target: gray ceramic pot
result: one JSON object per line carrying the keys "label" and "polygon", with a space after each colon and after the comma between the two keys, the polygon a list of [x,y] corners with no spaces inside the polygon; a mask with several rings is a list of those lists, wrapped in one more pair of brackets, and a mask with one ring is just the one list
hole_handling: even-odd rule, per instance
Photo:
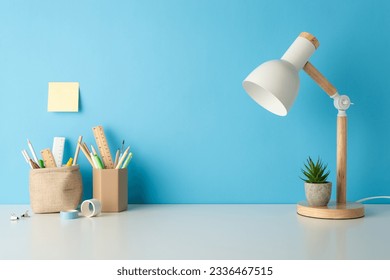
{"label": "gray ceramic pot", "polygon": [[319,184],[311,183],[306,183],[305,181],[305,192],[307,201],[310,206],[325,206],[328,204],[330,200],[332,187],[332,183],[330,182],[323,183]]}

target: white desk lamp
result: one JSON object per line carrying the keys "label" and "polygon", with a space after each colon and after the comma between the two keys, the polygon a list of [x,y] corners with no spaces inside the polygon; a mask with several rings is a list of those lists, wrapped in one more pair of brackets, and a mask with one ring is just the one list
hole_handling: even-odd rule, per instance
{"label": "white desk lamp", "polygon": [[243,86],[251,98],[255,100],[261,106],[273,113],[280,116],[286,116],[298,93],[299,83],[299,77],[298,73],[302,68],[334,101],[334,106],[338,109],[337,124],[337,202],[330,202],[326,207],[311,207],[305,202],[299,202],[297,205],[297,213],[304,216],[328,219],[346,219],[359,218],[364,216],[364,206],[359,203],[346,202],[346,182],[347,118],[346,111],[349,107],[351,103],[349,97],[345,95],[339,95],[336,88],[308,61],[311,56],[318,47],[320,42],[312,35],[306,32],[302,32],[285,53],[280,60],[272,60],[264,63],[257,67],[243,82]]}

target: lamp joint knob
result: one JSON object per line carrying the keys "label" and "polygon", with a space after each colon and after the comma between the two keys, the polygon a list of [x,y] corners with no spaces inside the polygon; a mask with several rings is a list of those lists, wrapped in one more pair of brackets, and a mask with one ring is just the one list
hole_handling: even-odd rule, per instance
{"label": "lamp joint knob", "polygon": [[350,98],[346,95],[339,95],[337,92],[336,94],[332,96],[334,103],[335,108],[339,111],[339,115],[341,116],[345,116],[346,114],[345,110],[346,111],[353,103],[351,103]]}

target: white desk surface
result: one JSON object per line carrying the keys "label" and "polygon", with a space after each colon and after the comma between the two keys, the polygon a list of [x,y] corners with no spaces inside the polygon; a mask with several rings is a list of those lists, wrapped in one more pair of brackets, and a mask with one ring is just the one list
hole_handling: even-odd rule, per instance
{"label": "white desk surface", "polygon": [[27,205],[0,205],[0,259],[57,259],[137,259],[141,260],[156,259],[266,259],[270,260],[285,259],[390,259],[390,205],[366,205],[366,217],[353,220],[323,220],[303,217],[296,214],[296,205],[209,205],[198,205],[162,204],[160,205],[129,205],[128,211],[117,213],[104,213],[97,217],[91,218],[82,217],[74,220],[62,220],[59,214],[34,214],[30,211],[31,217],[12,222],[9,218],[12,211],[19,215],[31,208]]}

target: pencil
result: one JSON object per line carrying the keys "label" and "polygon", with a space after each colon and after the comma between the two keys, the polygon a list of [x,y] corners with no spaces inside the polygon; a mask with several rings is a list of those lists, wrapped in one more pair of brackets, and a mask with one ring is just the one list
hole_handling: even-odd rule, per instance
{"label": "pencil", "polygon": [[73,165],[76,165],[77,163],[78,156],[80,148],[80,144],[82,140],[83,137],[81,136],[79,136],[76,149],[73,162]]}
{"label": "pencil", "polygon": [[30,161],[32,165],[33,169],[39,169],[40,168],[38,164],[36,163],[31,159],[30,160]]}
{"label": "pencil", "polygon": [[86,149],[84,145],[83,144],[86,144],[84,143],[82,144],[79,144],[79,145],[83,153],[91,165],[93,168],[94,166],[94,165],[89,153]]}
{"label": "pencil", "polygon": [[85,149],[88,153],[89,155],[90,153],[90,151],[86,143],[84,141],[83,143],[83,147],[84,145]]}

